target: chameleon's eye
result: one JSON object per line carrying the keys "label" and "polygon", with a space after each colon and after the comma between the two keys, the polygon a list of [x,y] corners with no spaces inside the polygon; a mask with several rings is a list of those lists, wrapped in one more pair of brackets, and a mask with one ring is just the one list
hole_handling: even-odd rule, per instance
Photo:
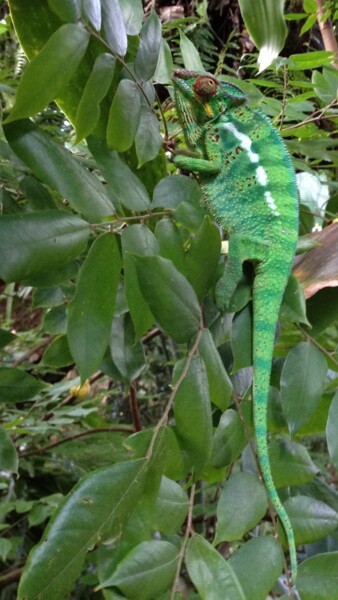
{"label": "chameleon's eye", "polygon": [[210,76],[206,76],[202,75],[197,78],[193,86],[195,93],[200,97],[207,99],[213,96],[217,93],[217,89],[219,84],[217,80]]}

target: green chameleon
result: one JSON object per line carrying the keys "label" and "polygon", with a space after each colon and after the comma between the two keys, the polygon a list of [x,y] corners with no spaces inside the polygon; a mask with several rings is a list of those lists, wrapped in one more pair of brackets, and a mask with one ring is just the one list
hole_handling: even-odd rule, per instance
{"label": "green chameleon", "polygon": [[267,444],[267,406],[275,332],[283,295],[291,269],[296,247],[298,228],[298,205],[295,173],[289,155],[279,134],[262,112],[250,108],[247,104],[245,94],[235,85],[218,80],[210,74],[199,74],[191,71],[176,70],[173,77],[176,107],[187,145],[191,152],[190,156],[179,154],[174,160],[176,166],[196,173],[208,206],[212,214],[229,235],[229,251],[225,270],[216,290],[216,300],[221,310],[226,309],[241,277],[243,261],[252,261],[256,269],[253,289],[254,324],[253,339],[253,358],[254,374],[253,397],[254,423],[258,458],[262,474],[270,500],[285,530],[288,541],[293,582],[296,578],[297,564],[294,534],[288,515],[279,498],[272,478]]}

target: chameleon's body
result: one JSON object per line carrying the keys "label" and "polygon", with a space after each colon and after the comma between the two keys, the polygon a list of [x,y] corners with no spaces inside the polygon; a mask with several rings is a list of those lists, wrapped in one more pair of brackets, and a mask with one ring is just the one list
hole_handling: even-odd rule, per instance
{"label": "chameleon's body", "polygon": [[180,168],[192,171],[197,174],[207,203],[214,217],[229,234],[229,253],[225,270],[216,290],[217,301],[221,309],[227,308],[232,295],[242,275],[243,261],[253,261],[255,265],[255,278],[253,288],[254,323],[253,344],[254,386],[253,390],[254,410],[254,423],[258,458],[268,495],[283,525],[288,539],[293,580],[297,572],[295,541],[290,521],[276,491],[271,474],[267,440],[267,407],[275,331],[283,295],[291,269],[296,245],[298,226],[298,205],[295,173],[290,159],[281,137],[265,115],[257,110],[252,110],[246,103],[246,97],[238,87],[228,83],[219,81],[209,74],[200,75],[187,71],[176,71],[173,77],[176,107],[187,145],[194,155],[188,156],[181,154],[175,157],[175,164]]}

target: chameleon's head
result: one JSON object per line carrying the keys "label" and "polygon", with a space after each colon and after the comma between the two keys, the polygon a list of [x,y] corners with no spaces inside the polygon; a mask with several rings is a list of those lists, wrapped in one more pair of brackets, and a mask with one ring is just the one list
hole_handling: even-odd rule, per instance
{"label": "chameleon's head", "polygon": [[235,85],[217,80],[215,77],[208,73],[202,74],[193,71],[183,70],[175,70],[173,76],[176,104],[179,115],[183,122],[193,120],[196,125],[202,125],[209,120],[216,118],[220,113],[224,113],[228,110],[245,102],[246,98],[245,94]]}

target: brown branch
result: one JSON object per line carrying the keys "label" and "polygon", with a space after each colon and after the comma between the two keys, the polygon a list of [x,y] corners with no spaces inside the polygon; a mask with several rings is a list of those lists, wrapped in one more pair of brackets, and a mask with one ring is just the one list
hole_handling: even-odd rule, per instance
{"label": "brown branch", "polygon": [[133,420],[134,427],[136,432],[141,431],[143,427],[142,426],[141,418],[137,399],[136,387],[135,384],[132,384],[129,389],[130,408]]}
{"label": "brown branch", "polygon": [[20,458],[43,454],[49,450],[53,448],[68,442],[73,441],[82,437],[97,433],[103,433],[107,432],[109,433],[113,432],[117,432],[129,434],[135,433],[135,428],[115,427],[107,427],[105,428],[98,428],[79,433],[62,439],[40,448],[34,449],[36,450],[18,452]]}
{"label": "brown branch", "polygon": [[323,21],[322,18],[325,11],[324,4],[324,0],[316,0],[318,5],[317,16],[317,20],[322,37],[325,50],[330,51],[334,53],[336,57],[332,65],[338,70],[338,46],[331,20],[328,19]]}
{"label": "brown branch", "polygon": [[7,572],[0,575],[0,589],[4,588],[11,583],[19,580],[22,574],[24,568],[23,566],[11,570]]}

